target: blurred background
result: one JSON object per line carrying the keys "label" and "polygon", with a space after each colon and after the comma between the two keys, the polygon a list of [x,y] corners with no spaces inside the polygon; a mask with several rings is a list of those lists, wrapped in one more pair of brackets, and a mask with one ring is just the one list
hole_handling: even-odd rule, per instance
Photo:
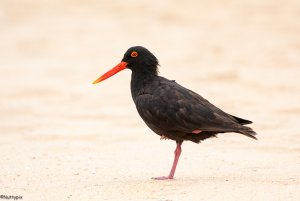
{"label": "blurred background", "polygon": [[[127,173],[133,176],[137,171],[141,180],[146,180],[145,176],[157,176],[140,161],[146,160],[152,165],[158,162],[146,158],[159,153],[158,160],[160,164],[167,163],[158,170],[167,170],[170,164],[163,161],[172,154],[174,143],[162,143],[144,124],[137,113],[130,92],[130,70],[124,71],[96,86],[90,83],[119,62],[129,47],[139,45],[146,47],[159,58],[161,75],[174,80],[200,94],[229,113],[255,121],[253,127],[259,134],[259,143],[254,145],[247,139],[231,134],[203,143],[201,152],[207,153],[207,167],[200,166],[205,171],[219,171],[210,167],[218,157],[210,158],[209,152],[220,147],[218,164],[226,167],[226,156],[231,157],[234,162],[242,162],[247,150],[254,146],[256,150],[249,158],[254,159],[241,168],[247,169],[258,164],[255,159],[260,158],[260,164],[264,163],[264,170],[276,166],[278,153],[285,164],[287,176],[281,175],[279,166],[272,174],[279,175],[278,181],[290,182],[299,188],[300,148],[300,105],[300,1],[294,0],[251,0],[201,1],[189,0],[183,1],[173,0],[158,1],[54,0],[0,0],[0,139],[0,155],[5,165],[0,165],[0,182],[6,194],[22,194],[28,197],[35,198],[37,192],[33,190],[41,180],[48,180],[44,186],[50,186],[47,199],[71,198],[77,188],[82,190],[82,186],[72,187],[64,194],[50,194],[60,190],[57,186],[69,186],[58,178],[66,177],[77,183],[72,176],[84,173],[81,181],[91,182],[87,177],[96,177],[100,174],[103,181],[111,182],[112,171],[117,178]],[[276,192],[284,199],[287,195],[296,200],[300,196],[291,189]],[[83,194],[90,197],[102,188],[95,184],[92,189],[86,189]],[[186,153],[193,154],[200,150],[199,145],[187,143],[191,148]],[[120,158],[119,164],[114,166],[111,157]],[[239,154],[234,149],[226,155],[226,150],[241,148]],[[145,158],[138,154],[136,149],[144,151]],[[131,167],[146,168],[142,173]],[[186,160],[193,164],[194,157],[190,156]],[[116,166],[124,166],[130,169],[119,170]],[[127,155],[133,160],[128,166]],[[103,170],[113,170],[101,176]],[[142,198],[139,193],[130,198]],[[117,192],[105,190],[116,196]],[[105,194],[105,198],[109,199],[111,195]],[[185,172],[182,166],[181,176]],[[234,157],[229,153],[237,153]],[[1,183],[1,179],[9,182]],[[261,175],[267,174],[262,170]],[[168,198],[168,192],[164,196]]]}

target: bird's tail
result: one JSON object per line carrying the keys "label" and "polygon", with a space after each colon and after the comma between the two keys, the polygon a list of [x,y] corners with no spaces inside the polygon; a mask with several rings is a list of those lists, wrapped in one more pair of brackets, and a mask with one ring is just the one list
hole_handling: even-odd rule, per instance
{"label": "bird's tail", "polygon": [[256,140],[258,139],[254,136],[258,134],[251,128],[246,126],[241,126],[241,127],[238,132],[239,133],[251,138]]}
{"label": "bird's tail", "polygon": [[254,123],[252,121],[248,120],[238,117],[231,115],[229,116],[232,116],[239,124],[244,125]]}

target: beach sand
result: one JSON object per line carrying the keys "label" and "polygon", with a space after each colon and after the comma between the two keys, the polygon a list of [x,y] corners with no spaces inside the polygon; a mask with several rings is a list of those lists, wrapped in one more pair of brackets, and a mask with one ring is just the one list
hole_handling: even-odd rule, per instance
{"label": "beach sand", "polygon": [[[25,1],[1,0],[0,5],[0,92],[1,96],[0,127],[0,195],[22,196],[22,200],[146,200],[168,201],[197,200],[273,200],[300,200],[300,22],[300,2],[296,0],[212,1],[115,1],[77,0],[53,1],[29,0]],[[157,56],[160,62],[160,74],[198,93],[227,112],[253,121],[253,128],[258,134],[258,141],[234,133],[222,134],[198,144],[187,142],[183,143],[183,150],[174,180],[154,181],[150,177],[167,175],[172,163],[175,143],[169,140],[163,141],[146,126],[138,115],[130,94],[130,71],[126,70],[97,85],[90,83],[119,62],[128,48],[136,45],[145,46]]]}

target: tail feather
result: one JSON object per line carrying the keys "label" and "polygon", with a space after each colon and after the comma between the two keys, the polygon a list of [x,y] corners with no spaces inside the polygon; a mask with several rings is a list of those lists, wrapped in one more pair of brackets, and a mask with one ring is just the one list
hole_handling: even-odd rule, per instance
{"label": "tail feather", "polygon": [[244,135],[253,139],[257,140],[258,139],[254,136],[258,134],[251,128],[246,126],[242,126],[241,130],[240,128],[238,132],[239,133],[240,133]]}
{"label": "tail feather", "polygon": [[237,120],[238,123],[242,125],[250,124],[253,122],[245,119],[244,119],[231,115],[235,120]]}

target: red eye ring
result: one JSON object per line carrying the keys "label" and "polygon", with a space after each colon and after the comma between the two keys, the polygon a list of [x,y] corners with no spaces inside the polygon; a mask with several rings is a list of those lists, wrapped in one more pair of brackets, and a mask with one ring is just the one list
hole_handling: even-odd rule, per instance
{"label": "red eye ring", "polygon": [[137,57],[138,55],[139,54],[135,51],[134,50],[131,54],[131,57]]}

